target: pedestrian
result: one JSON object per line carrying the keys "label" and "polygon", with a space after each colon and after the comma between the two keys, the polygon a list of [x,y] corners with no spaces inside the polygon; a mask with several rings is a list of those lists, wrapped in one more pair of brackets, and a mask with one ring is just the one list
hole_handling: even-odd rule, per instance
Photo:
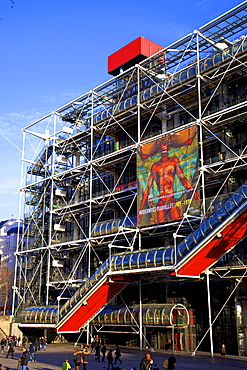
{"label": "pedestrian", "polygon": [[11,353],[11,357],[13,360],[13,353],[15,352],[14,347],[14,343],[10,338],[9,343],[9,345],[7,354],[6,358],[8,358],[8,357]]}
{"label": "pedestrian", "polygon": [[1,363],[0,366],[0,370],[3,370],[2,365]]}
{"label": "pedestrian", "polygon": [[87,370],[88,360],[88,359],[90,352],[88,348],[88,345],[86,344],[84,344],[83,353],[83,370]]}
{"label": "pedestrian", "polygon": [[140,370],[152,370],[153,361],[150,354],[148,353],[144,356],[146,357],[142,359],[140,365]]}
{"label": "pedestrian", "polygon": [[37,337],[34,342],[35,353],[36,352],[39,350],[39,341]]}
{"label": "pedestrian", "polygon": [[100,362],[100,344],[98,343],[95,348],[95,361]]}
{"label": "pedestrian", "polygon": [[175,369],[176,359],[173,354],[173,352],[170,357],[168,359],[168,370],[172,370]]}
{"label": "pedestrian", "polygon": [[69,370],[73,368],[71,366],[68,359],[65,359],[65,360],[62,365],[62,370]]}
{"label": "pedestrian", "polygon": [[79,350],[81,349],[76,349],[75,353],[74,351],[74,356],[73,361],[75,364],[75,369],[78,370],[80,369],[80,364],[83,363],[83,355],[81,351]]}
{"label": "pedestrian", "polygon": [[29,349],[29,361],[31,362],[35,362],[35,348],[34,343],[30,342]]}
{"label": "pedestrian", "polygon": [[109,350],[107,354],[107,358],[108,364],[107,370],[111,369],[110,368],[110,365],[113,370],[114,370],[113,359],[113,357],[112,350]]}
{"label": "pedestrian", "polygon": [[45,352],[47,348],[47,339],[45,336],[43,339],[43,346]]}
{"label": "pedestrian", "polygon": [[24,346],[22,349],[22,355],[20,357],[20,370],[27,370],[28,360],[28,352],[26,348]]}
{"label": "pedestrian", "polygon": [[116,362],[119,361],[122,365],[122,362],[120,358],[121,357],[121,353],[118,345],[116,345],[115,352],[115,360],[114,364],[118,363]]}
{"label": "pedestrian", "polygon": [[225,357],[226,352],[226,348],[225,344],[222,344],[221,352],[221,356],[224,357]]}
{"label": "pedestrian", "polygon": [[6,347],[7,342],[6,338],[2,338],[1,343],[1,351],[3,354],[4,350],[5,345]]}
{"label": "pedestrian", "polygon": [[96,343],[95,339],[93,338],[92,342],[91,343],[91,352],[94,352],[95,351]]}
{"label": "pedestrian", "polygon": [[106,343],[104,343],[101,348],[102,357],[101,361],[104,362],[105,362],[106,347]]}

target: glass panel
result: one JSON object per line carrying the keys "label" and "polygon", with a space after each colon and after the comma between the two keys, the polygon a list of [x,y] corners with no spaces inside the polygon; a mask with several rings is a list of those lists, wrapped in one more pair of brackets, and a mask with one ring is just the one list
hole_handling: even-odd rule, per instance
{"label": "glass panel", "polygon": [[205,63],[205,67],[206,69],[212,67],[213,66],[213,62],[212,57],[208,57],[210,58],[206,58],[206,59],[204,63]]}
{"label": "glass panel", "polygon": [[125,108],[128,108],[131,104],[131,99],[129,98],[128,97],[125,101]]}
{"label": "glass panel", "polygon": [[204,236],[200,227],[198,227],[194,232],[193,234],[196,241],[198,242],[202,239],[203,239]]}
{"label": "glass panel", "polygon": [[123,110],[124,109],[125,101],[122,101],[119,105],[119,111]]}
{"label": "glass panel", "polygon": [[224,206],[221,206],[220,208],[215,211],[215,214],[219,221],[222,222],[228,215],[228,214]]}
{"label": "glass panel", "polygon": [[138,268],[142,268],[145,267],[146,252],[141,252],[139,255]]}
{"label": "glass panel", "polygon": [[150,89],[146,89],[144,92],[144,99],[146,99],[150,97]]}
{"label": "glass panel", "polygon": [[180,73],[180,82],[181,82],[187,79],[187,70],[183,71]]}
{"label": "glass panel", "polygon": [[160,84],[159,82],[158,88],[158,92],[160,92],[164,90],[164,84],[162,81]]}
{"label": "glass panel", "polygon": [[113,324],[117,324],[118,322],[118,310],[113,310],[112,315],[112,322]]}
{"label": "glass panel", "polygon": [[131,105],[133,105],[137,104],[137,95],[136,95],[132,97],[131,100]]}
{"label": "glass panel", "polygon": [[100,235],[105,235],[106,233],[106,222],[105,222],[101,224],[100,233]]}
{"label": "glass panel", "polygon": [[196,72],[196,68],[197,67],[193,66],[189,68],[188,71],[188,78],[195,76]]}
{"label": "glass panel", "polygon": [[240,189],[240,190],[243,194],[245,197],[246,199],[247,197],[247,186],[245,183]]}
{"label": "glass panel", "polygon": [[214,214],[212,214],[209,218],[208,220],[210,225],[211,225],[212,229],[213,228],[219,223],[219,221],[216,215]]}
{"label": "glass panel", "polygon": [[236,193],[232,196],[232,197],[234,201],[237,205],[241,205],[245,200],[244,196],[239,192],[238,192]]}
{"label": "glass panel", "polygon": [[184,240],[183,242],[179,244],[177,248],[178,252],[178,256],[179,254],[182,258],[188,251],[188,249]]}
{"label": "glass panel", "polygon": [[139,253],[135,253],[131,254],[131,259],[130,263],[131,265],[131,269],[135,269],[138,268],[137,265],[137,259],[139,255]]}
{"label": "glass panel", "polygon": [[[128,309],[127,311],[126,309],[125,318],[125,324],[130,324],[131,322],[131,315]],[[131,309],[129,310],[131,311]]]}
{"label": "glass panel", "polygon": [[119,319],[119,324],[121,325],[122,324],[123,326],[124,322],[124,318],[125,308],[123,308],[119,310],[119,317],[118,315]]}
{"label": "glass panel", "polygon": [[154,322],[154,315],[153,317],[154,313],[154,310],[148,309],[146,313],[146,317],[147,323],[148,325],[152,325]]}
{"label": "glass panel", "polygon": [[219,63],[222,62],[222,53],[218,53],[214,55],[213,59],[214,65]]}
{"label": "glass panel", "polygon": [[150,93],[151,91],[151,95],[155,95],[157,92],[157,85],[156,85],[152,87]]}
{"label": "glass panel", "polygon": [[208,221],[209,220],[205,220],[200,226],[201,229],[204,235],[207,235],[209,231],[210,232],[212,230],[210,225]]}
{"label": "glass panel", "polygon": [[174,249],[171,247],[164,250],[164,265],[170,265],[174,263],[173,259],[174,255]]}
{"label": "glass panel", "polygon": [[105,119],[107,116],[107,110],[104,110],[102,114],[102,119]]}
{"label": "glass panel", "polygon": [[155,310],[155,316],[154,318],[155,322],[153,322],[157,325],[161,325],[161,319],[162,309],[159,309]]}
{"label": "glass panel", "polygon": [[107,111],[107,116],[110,117],[112,115],[113,109],[111,108],[110,107]]}
{"label": "glass panel", "polygon": [[151,267],[155,266],[154,262],[154,258],[156,251],[157,250],[152,250],[148,252],[147,255],[146,265],[147,267]]}
{"label": "glass panel", "polygon": [[168,314],[164,308],[162,311],[162,325],[169,325],[171,324],[170,321]]}
{"label": "glass panel", "polygon": [[[237,206],[232,200],[228,200],[224,205],[225,210],[230,214],[237,208]],[[217,210],[216,214],[218,212]]]}
{"label": "glass panel", "polygon": [[164,249],[161,249],[157,251],[155,258],[155,266],[162,266],[163,264],[163,257]]}
{"label": "glass panel", "polygon": [[122,256],[120,255],[118,255],[115,260],[115,265],[114,269],[116,270],[120,270],[122,267]]}
{"label": "glass panel", "polygon": [[130,267],[129,263],[130,261],[131,254],[128,254],[124,256],[123,259],[123,269],[129,269]]}
{"label": "glass panel", "polygon": [[175,74],[177,75],[174,75],[173,82],[174,85],[178,83],[179,81],[179,74]]}
{"label": "glass panel", "polygon": [[190,234],[185,240],[186,245],[189,251],[190,250],[195,246],[195,240],[193,236],[193,234]]}
{"label": "glass panel", "polygon": [[139,309],[133,308],[131,311],[131,324],[136,325],[137,321],[138,323],[139,317]]}

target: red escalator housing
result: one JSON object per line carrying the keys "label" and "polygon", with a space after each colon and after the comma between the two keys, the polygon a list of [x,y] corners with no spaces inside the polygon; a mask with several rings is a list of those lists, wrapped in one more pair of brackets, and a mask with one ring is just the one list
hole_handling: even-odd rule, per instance
{"label": "red escalator housing", "polygon": [[[78,332],[82,326],[110,300],[125,284],[125,282],[111,282],[107,281],[101,285],[87,300],[87,305],[83,305],[78,308],[68,319],[68,320],[64,323],[58,328],[58,332],[67,332],[65,333],[74,332]],[[122,278],[118,276],[115,280]]]}
{"label": "red escalator housing", "polygon": [[212,240],[194,255],[191,258],[188,262],[187,262],[175,272],[171,275],[187,276],[196,277],[215,262],[227,251],[233,247],[246,235],[247,231],[247,211],[245,211],[230,224],[226,226],[224,230],[220,232],[221,236],[217,237]]}

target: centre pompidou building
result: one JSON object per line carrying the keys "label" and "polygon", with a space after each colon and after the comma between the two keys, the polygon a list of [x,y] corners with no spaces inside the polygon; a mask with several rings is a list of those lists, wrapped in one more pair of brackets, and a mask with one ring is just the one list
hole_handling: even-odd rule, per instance
{"label": "centre pompidou building", "polygon": [[[140,37],[108,57],[108,71],[113,78],[37,121],[23,128],[23,158],[21,195],[24,230],[18,243],[15,285],[16,301],[14,313],[21,329],[30,336],[33,329],[45,330],[52,340],[55,334],[87,336],[88,342],[93,334],[114,338],[114,333],[121,331],[123,335],[121,340],[129,345],[147,343],[154,348],[164,348],[171,344],[175,350],[212,350],[214,341],[216,352],[223,342],[235,354],[245,355],[246,339],[246,282],[247,174],[246,127],[247,77],[247,2],[243,3],[168,46],[164,47]],[[203,341],[207,329],[211,335]]]}

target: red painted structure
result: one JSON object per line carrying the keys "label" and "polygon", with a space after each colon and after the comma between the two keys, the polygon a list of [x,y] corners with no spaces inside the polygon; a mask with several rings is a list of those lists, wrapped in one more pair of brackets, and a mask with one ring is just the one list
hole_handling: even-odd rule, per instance
{"label": "red painted structure", "polygon": [[227,251],[234,247],[247,233],[247,211],[239,215],[235,220],[220,231],[221,236],[219,237],[215,236],[215,238],[206,244],[203,248],[198,250],[190,259],[185,262],[183,266],[176,270],[176,275],[196,277],[215,262]]}
{"label": "red painted structure", "polygon": [[163,49],[163,47],[141,36],[140,36],[108,57],[108,73],[114,76],[119,75],[121,67],[124,71],[125,70],[136,64],[140,63],[141,61]]}
{"label": "red painted structure", "polygon": [[96,313],[106,304],[107,304],[112,297],[126,284],[122,282],[109,282],[107,281],[100,286],[87,300],[87,305],[83,305],[76,310],[60,327],[59,326],[57,332],[67,332],[65,333],[74,332],[78,332],[81,327]]}
{"label": "red painted structure", "polygon": [[[182,260],[178,262],[177,266],[170,266],[167,272],[172,275],[192,277],[197,277],[219,259],[223,254],[231,249],[243,238],[247,235],[247,206],[246,201],[236,212],[232,214],[232,217],[215,228],[214,235],[210,235],[195,248]],[[77,332],[96,314],[120,291],[127,282],[135,279],[137,270],[133,269],[130,274],[124,276],[125,272],[121,270],[120,275],[111,277],[111,282],[108,281],[107,271],[104,279],[99,283],[102,285],[95,285],[92,291],[88,291],[83,300],[76,305],[61,321],[57,327],[59,332]],[[155,273],[159,273],[159,269],[157,269]],[[146,272],[142,270],[142,275]]]}

